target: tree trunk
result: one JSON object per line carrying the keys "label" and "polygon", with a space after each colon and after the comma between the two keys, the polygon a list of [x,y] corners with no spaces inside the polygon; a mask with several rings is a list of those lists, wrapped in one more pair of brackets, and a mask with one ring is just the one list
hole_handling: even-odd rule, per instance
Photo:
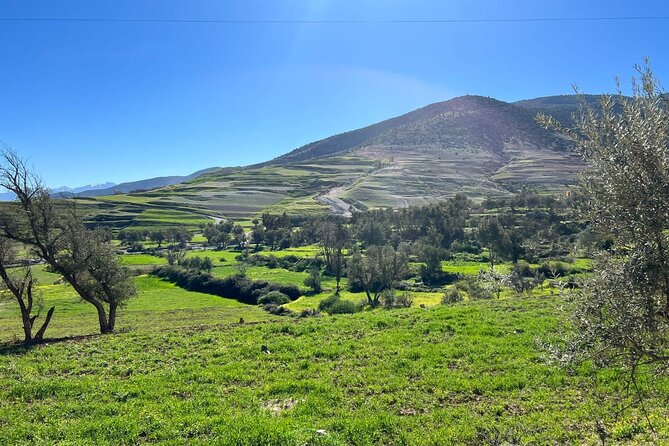
{"label": "tree trunk", "polygon": [[115,303],[111,303],[110,306],[109,310],[108,325],[107,324],[108,331],[106,332],[110,333],[114,331],[117,312],[117,304]]}
{"label": "tree trunk", "polygon": [[100,332],[104,334],[109,332],[109,326],[106,313],[103,305],[98,302],[92,303],[95,307],[98,313]]}
{"label": "tree trunk", "polygon": [[44,322],[39,330],[36,334],[34,338],[34,341],[38,342],[42,342],[44,334],[49,324],[55,310],[55,306],[50,308],[48,312]]}
{"label": "tree trunk", "polygon": [[32,322],[29,314],[26,310],[22,304],[21,308],[22,318],[22,322],[24,333],[24,343],[28,343],[32,342]]}
{"label": "tree trunk", "polygon": [[665,317],[669,318],[669,266],[667,262],[666,254],[662,238],[662,234],[658,234],[657,237],[658,251],[660,258],[662,274],[664,282],[665,304],[665,310],[664,308]]}

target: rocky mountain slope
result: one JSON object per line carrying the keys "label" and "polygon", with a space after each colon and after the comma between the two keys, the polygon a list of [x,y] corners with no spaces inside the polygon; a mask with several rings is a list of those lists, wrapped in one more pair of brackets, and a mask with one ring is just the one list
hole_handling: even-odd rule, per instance
{"label": "rocky mountain slope", "polygon": [[556,192],[574,183],[577,174],[583,167],[582,160],[571,151],[570,141],[541,127],[534,119],[538,112],[552,113],[569,125],[571,113],[577,111],[578,102],[573,96],[541,98],[511,104],[487,97],[464,96],[427,106],[395,118],[308,144],[266,163],[245,167],[213,170],[188,181],[151,191],[133,194],[127,199],[135,203],[192,210],[209,215],[240,217],[253,215],[266,210],[274,212],[324,212],[329,210],[345,214],[348,210],[374,207],[419,205],[440,201],[461,191],[473,199],[511,194],[524,187],[540,191]]}

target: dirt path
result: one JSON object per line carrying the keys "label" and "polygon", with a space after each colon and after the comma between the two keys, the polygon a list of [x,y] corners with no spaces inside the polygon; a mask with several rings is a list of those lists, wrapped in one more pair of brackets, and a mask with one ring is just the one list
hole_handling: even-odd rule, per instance
{"label": "dirt path", "polygon": [[344,186],[340,186],[333,188],[322,194],[315,197],[316,200],[330,207],[331,211],[335,214],[350,218],[352,215],[351,209],[357,211],[359,210],[339,198],[339,194],[344,190]]}
{"label": "dirt path", "polygon": [[215,224],[220,224],[222,222],[227,221],[225,220],[227,219],[218,217],[212,216],[207,216],[208,218],[213,219]]}

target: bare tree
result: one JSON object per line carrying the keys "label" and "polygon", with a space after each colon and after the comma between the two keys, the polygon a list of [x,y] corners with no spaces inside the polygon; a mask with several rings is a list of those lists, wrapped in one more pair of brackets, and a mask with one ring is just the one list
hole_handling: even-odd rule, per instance
{"label": "bare tree", "polygon": [[2,151],[2,162],[0,166],[0,185],[16,195],[18,202],[0,215],[0,235],[29,247],[37,256],[45,261],[70,284],[78,295],[96,308],[101,333],[114,332],[118,308],[137,292],[127,270],[121,266],[114,249],[101,231],[87,230],[73,200],[53,200],[39,178],[28,169],[26,162],[13,151],[5,147]]}
{"label": "bare tree", "polygon": [[[9,294],[17,303],[20,309],[22,324],[24,332],[24,343],[41,342],[55,310],[55,307],[51,307],[48,311],[43,323],[36,333],[32,335],[36,320],[40,315],[41,306],[39,301],[35,299],[35,291],[34,286],[35,282],[30,265],[20,265],[16,255],[16,247],[12,241],[0,236],[0,276],[6,288],[3,294]],[[33,315],[33,311],[37,306],[37,314]]]}

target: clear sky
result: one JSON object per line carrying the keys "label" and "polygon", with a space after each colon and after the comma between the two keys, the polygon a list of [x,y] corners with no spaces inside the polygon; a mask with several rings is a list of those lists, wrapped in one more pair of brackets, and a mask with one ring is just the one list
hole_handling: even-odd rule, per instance
{"label": "clear sky", "polygon": [[[570,92],[575,82],[587,93],[611,92],[616,74],[626,81],[633,75],[632,66],[649,56],[657,76],[669,84],[669,19],[631,20],[440,23],[382,23],[395,20],[498,19],[669,16],[669,1],[622,1],[402,0],[290,0],[180,1],[158,0],[57,1],[1,0],[0,19],[90,18],[104,19],[285,20],[301,23],[181,23],[0,20],[0,141],[28,157],[50,187],[72,186],[109,181],[120,182],[164,175],[187,174],[205,167],[243,165],[267,160],[312,141],[398,115],[431,103],[466,94],[485,95],[508,101]],[[340,20],[363,21],[355,23],[331,23]]]}

